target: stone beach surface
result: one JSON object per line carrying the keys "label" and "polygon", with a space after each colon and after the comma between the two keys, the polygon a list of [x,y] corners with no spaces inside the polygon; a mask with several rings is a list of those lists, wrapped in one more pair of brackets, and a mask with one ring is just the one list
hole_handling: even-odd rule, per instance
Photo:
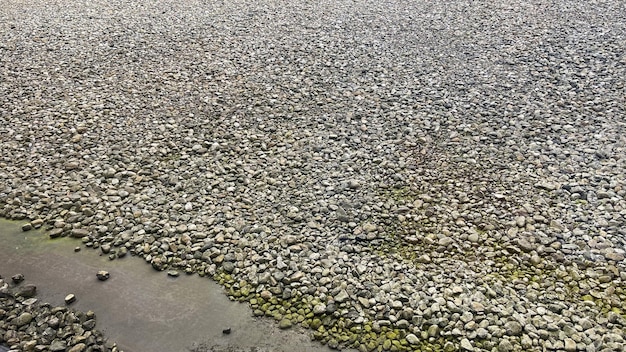
{"label": "stone beach surface", "polygon": [[[45,228],[51,238],[69,236],[115,261],[126,256],[140,256],[156,270],[209,276],[225,287],[232,298],[249,304],[255,315],[272,317],[282,329],[297,325],[310,328],[312,337],[333,348],[403,351],[622,351],[626,336],[626,5],[621,1],[369,1],[150,1],[33,1],[26,3],[2,0],[0,12],[0,217],[30,221],[22,229]],[[0,342],[32,339],[46,322],[29,319],[13,309],[0,309]],[[74,334],[67,332],[54,348],[81,351]],[[99,350],[96,339],[84,350]]]}

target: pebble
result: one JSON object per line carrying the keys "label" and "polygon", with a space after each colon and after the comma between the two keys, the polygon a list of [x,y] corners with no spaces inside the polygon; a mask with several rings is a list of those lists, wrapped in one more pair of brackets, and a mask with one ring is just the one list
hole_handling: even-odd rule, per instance
{"label": "pebble", "polygon": [[410,333],[406,335],[405,338],[409,344],[414,345],[415,345],[419,344],[420,340],[419,339],[415,334]]}
{"label": "pebble", "polygon": [[15,319],[15,324],[19,327],[29,324],[33,319],[33,318],[32,314],[28,312],[25,312],[21,314]]}
{"label": "pebble", "polygon": [[67,294],[64,299],[65,303],[69,305],[70,304],[75,302],[76,300],[76,296],[73,294]]}
{"label": "pebble", "polygon": [[98,271],[96,275],[97,279],[101,281],[105,281],[109,279],[110,278],[110,274],[108,271],[100,270],[102,271]]}
{"label": "pebble", "polygon": [[510,341],[506,339],[502,339],[498,344],[497,348],[498,352],[508,352],[512,351],[514,347]]}
{"label": "pebble", "polygon": [[316,315],[320,315],[325,313],[327,308],[325,304],[318,304],[313,307],[313,313]]}
{"label": "pebble", "polygon": [[518,322],[514,321],[510,321],[506,323],[505,322],[504,328],[507,335],[512,336],[518,336],[522,334],[523,328]]}
{"label": "pebble", "polygon": [[281,319],[279,323],[279,328],[282,329],[286,329],[290,328],[293,324],[292,324],[291,320],[287,319]]}
{"label": "pebble", "polygon": [[574,352],[577,350],[577,346],[575,341],[574,340],[570,338],[566,338],[564,341],[564,348],[566,352]]}
{"label": "pebble", "polygon": [[18,284],[22,282],[25,279],[23,274],[16,274],[12,276],[11,279],[14,284]]}

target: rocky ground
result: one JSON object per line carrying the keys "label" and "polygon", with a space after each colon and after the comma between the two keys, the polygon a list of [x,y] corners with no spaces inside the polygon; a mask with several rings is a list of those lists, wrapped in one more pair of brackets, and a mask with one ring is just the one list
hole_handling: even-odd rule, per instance
{"label": "rocky ground", "polygon": [[[25,276],[16,273],[11,280],[0,278],[0,351],[20,351],[95,352],[99,351],[114,352],[119,351],[114,343],[106,341],[102,333],[95,329],[96,323],[95,313],[91,311],[85,312],[78,311],[65,306],[55,306],[45,303],[40,303],[36,297],[37,289],[35,285],[23,281]],[[4,349],[5,345],[11,349]]]}
{"label": "rocky ground", "polygon": [[248,302],[256,315],[272,316],[284,329],[296,324],[311,328],[313,337],[334,348],[353,347],[360,350],[481,351],[622,351],[626,343],[626,200],[626,9],[621,1],[370,1],[157,1],[151,2],[111,1],[4,2],[0,9],[0,179],[0,216],[31,221],[28,227],[45,227],[51,237],[72,236],[113,259],[129,255],[140,256],[158,270],[205,274],[223,284],[233,298]]}

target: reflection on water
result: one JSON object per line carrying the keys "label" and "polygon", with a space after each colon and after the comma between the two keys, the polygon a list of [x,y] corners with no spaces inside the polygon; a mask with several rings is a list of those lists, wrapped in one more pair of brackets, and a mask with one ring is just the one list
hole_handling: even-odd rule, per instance
{"label": "reflection on water", "polygon": [[[329,349],[310,341],[306,334],[279,330],[272,321],[253,318],[247,306],[228,300],[218,285],[208,279],[194,276],[167,277],[164,272],[157,272],[137,258],[129,257],[112,261],[90,249],[74,252],[80,241],[67,238],[49,240],[45,234],[38,231],[22,232],[18,223],[0,220],[0,275],[7,278],[16,273],[24,273],[27,283],[34,283],[38,288],[38,300],[61,306],[65,296],[70,293],[76,294],[77,300],[72,306],[83,311],[92,310],[97,316],[99,329],[126,352],[187,351],[194,347],[201,351],[329,351]],[[109,271],[111,276],[108,281],[98,281],[95,274],[100,270]],[[224,336],[222,330],[230,326],[232,333]]]}

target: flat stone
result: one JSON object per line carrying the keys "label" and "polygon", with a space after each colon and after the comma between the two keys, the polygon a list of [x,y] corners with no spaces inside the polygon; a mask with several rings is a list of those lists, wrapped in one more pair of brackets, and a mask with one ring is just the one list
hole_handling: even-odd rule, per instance
{"label": "flat stone", "polygon": [[498,352],[509,352],[513,350],[513,346],[511,342],[509,340],[505,339],[501,339],[499,343],[497,348]]}
{"label": "flat stone", "polygon": [[368,299],[364,297],[359,297],[357,298],[359,302],[364,308],[368,308],[370,307],[370,303],[369,299]]}
{"label": "flat stone", "polygon": [[76,238],[82,238],[88,236],[89,232],[87,229],[79,228],[77,229],[72,229],[70,233],[70,236]]}
{"label": "flat stone", "polygon": [[65,351],[67,347],[66,342],[62,340],[57,339],[53,341],[50,346],[50,351],[54,352],[58,352]]}
{"label": "flat stone", "polygon": [[63,233],[63,228],[54,228],[48,232],[49,237],[52,239],[60,237]]}
{"label": "flat stone", "polygon": [[38,301],[38,299],[34,298],[30,298],[26,299],[21,303],[28,306],[32,305]]}
{"label": "flat stone", "polygon": [[20,287],[18,291],[15,295],[19,297],[30,298],[34,297],[36,294],[37,289],[35,285],[29,284],[23,285],[25,286]]}
{"label": "flat stone", "polygon": [[559,187],[558,184],[555,184],[550,182],[544,181],[542,181],[535,184],[535,187],[545,190],[550,191],[557,189]]}

